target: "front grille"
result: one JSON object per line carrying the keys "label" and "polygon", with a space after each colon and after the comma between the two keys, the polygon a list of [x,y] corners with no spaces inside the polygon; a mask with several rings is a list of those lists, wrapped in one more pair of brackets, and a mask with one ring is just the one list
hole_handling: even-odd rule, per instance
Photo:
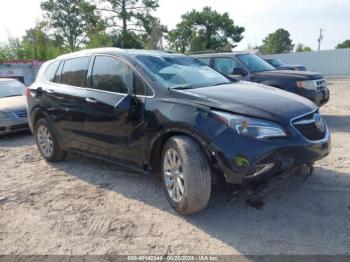
{"label": "front grille", "polygon": [[27,111],[26,110],[24,111],[18,111],[13,113],[15,113],[17,117],[22,118],[28,117],[27,116]]}
{"label": "front grille", "polygon": [[326,80],[324,79],[318,79],[320,80],[315,80],[317,88],[318,91],[322,91],[323,90],[327,87]]}
{"label": "front grille", "polygon": [[293,126],[307,139],[312,141],[316,141],[321,140],[325,137],[326,133],[326,128],[327,130],[326,124],[321,116],[316,112],[293,121]]}

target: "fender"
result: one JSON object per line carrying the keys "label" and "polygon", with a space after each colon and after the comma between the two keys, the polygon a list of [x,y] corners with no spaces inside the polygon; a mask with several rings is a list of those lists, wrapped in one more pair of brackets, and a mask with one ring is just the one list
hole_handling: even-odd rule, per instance
{"label": "fender", "polygon": [[152,157],[154,153],[162,153],[157,151],[161,150],[163,145],[169,137],[176,135],[186,135],[191,137],[195,139],[201,146],[204,151],[210,160],[211,155],[215,155],[215,150],[212,146],[210,142],[209,138],[205,138],[201,133],[194,128],[189,125],[181,123],[177,123],[170,126],[166,126],[157,133],[152,138],[145,156],[146,164],[148,165],[152,164]]}
{"label": "fender", "polygon": [[[30,129],[33,135],[35,135],[34,132],[35,125],[37,121],[41,118],[46,118],[48,121],[54,133],[61,148],[64,148],[64,145],[61,140],[59,135],[58,134],[54,124],[48,113],[40,107],[36,107],[30,112],[29,123]],[[38,115],[41,115],[39,118]]]}

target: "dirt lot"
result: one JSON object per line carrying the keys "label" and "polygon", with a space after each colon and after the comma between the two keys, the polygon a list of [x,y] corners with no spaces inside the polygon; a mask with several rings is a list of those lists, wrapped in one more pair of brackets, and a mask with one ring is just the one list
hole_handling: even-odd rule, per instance
{"label": "dirt lot", "polygon": [[321,109],[328,121],[332,134],[333,151],[329,157],[317,163],[314,174],[303,184],[294,180],[288,181],[264,199],[265,204],[261,210],[247,206],[244,201],[228,203],[226,194],[218,190],[214,191],[209,207],[199,214],[183,217],[176,214],[169,206],[163,193],[159,181],[155,178],[140,174],[136,174],[113,165],[87,158],[70,156],[67,161],[57,164],[49,164],[40,158],[32,137],[29,133],[0,138],[0,254],[238,254],[350,254],[350,79],[329,79],[331,92],[331,102]]}

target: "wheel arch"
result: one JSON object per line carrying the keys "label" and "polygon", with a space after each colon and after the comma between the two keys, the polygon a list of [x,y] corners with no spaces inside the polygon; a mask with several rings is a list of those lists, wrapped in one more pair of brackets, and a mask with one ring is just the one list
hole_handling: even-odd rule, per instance
{"label": "wheel arch", "polygon": [[160,174],[161,166],[160,162],[162,150],[166,141],[170,138],[174,136],[186,136],[191,138],[198,143],[203,151],[207,157],[209,164],[212,168],[214,164],[215,166],[216,160],[215,156],[213,156],[209,143],[205,142],[207,141],[195,131],[190,129],[184,128],[173,128],[160,131],[151,142],[146,158],[147,164],[154,174]]}

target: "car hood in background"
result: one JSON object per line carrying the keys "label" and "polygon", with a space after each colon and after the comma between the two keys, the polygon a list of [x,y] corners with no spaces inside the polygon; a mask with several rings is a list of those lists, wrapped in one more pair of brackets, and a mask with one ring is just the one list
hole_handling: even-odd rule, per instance
{"label": "car hood in background", "polygon": [[182,90],[180,91],[192,96],[189,101],[199,104],[208,106],[212,108],[220,109],[234,113],[266,119],[282,123],[287,123],[293,118],[310,112],[317,109],[317,106],[309,100],[297,95],[272,87],[260,84],[256,84],[249,82],[241,81],[236,83],[224,85],[199,88],[194,89]]}
{"label": "car hood in background", "polygon": [[284,70],[276,70],[274,71],[267,71],[259,72],[255,73],[255,76],[258,77],[276,77],[295,78],[298,80],[312,80],[324,78],[324,76],[320,73],[305,71]]}
{"label": "car hood in background", "polygon": [[24,96],[16,96],[14,97],[0,98],[0,111],[4,111],[9,112],[17,111],[26,110],[26,97]]}

